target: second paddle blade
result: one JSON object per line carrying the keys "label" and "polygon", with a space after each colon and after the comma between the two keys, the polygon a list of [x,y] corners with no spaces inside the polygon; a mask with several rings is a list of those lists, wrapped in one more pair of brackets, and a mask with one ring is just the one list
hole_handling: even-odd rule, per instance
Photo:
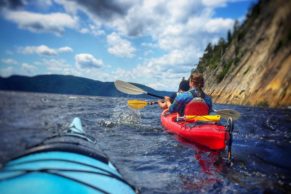
{"label": "second paddle blade", "polygon": [[139,100],[128,100],[128,106],[134,109],[141,109],[148,105],[149,104],[145,101]]}

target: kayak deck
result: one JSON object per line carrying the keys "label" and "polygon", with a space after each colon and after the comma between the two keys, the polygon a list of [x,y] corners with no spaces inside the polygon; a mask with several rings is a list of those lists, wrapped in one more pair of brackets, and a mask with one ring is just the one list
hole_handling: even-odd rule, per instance
{"label": "kayak deck", "polygon": [[98,148],[96,140],[92,137],[88,136],[82,128],[81,119],[75,118],[70,126],[64,133],[53,136],[46,139],[41,143],[9,161],[1,168],[0,175],[0,193],[18,194],[27,193],[57,194],[72,193],[88,193],[92,194],[103,193],[124,193],[133,194],[137,190],[125,180],[115,166],[111,163],[106,155]]}
{"label": "kayak deck", "polygon": [[200,144],[201,145],[209,148],[213,150],[221,150],[225,149],[227,141],[229,140],[229,135],[228,131],[226,127],[213,122],[198,122],[176,121],[177,115],[175,114],[170,114],[165,111],[163,111],[161,115],[161,122],[164,127],[170,132],[175,134],[191,142]]}

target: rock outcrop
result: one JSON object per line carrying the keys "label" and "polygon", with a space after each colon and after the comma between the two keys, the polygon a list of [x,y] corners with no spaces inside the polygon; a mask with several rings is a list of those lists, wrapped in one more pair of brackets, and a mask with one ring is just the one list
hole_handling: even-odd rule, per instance
{"label": "rock outcrop", "polygon": [[291,16],[291,1],[281,0],[272,1],[266,0],[261,0],[251,9],[244,23],[240,27],[235,26],[232,34],[229,34],[227,42],[219,42],[216,46],[208,48],[198,64],[197,69],[203,72],[206,80],[205,90],[208,94],[212,95],[215,103],[220,103],[259,106],[280,107],[286,107],[291,105],[291,24],[290,20]]}

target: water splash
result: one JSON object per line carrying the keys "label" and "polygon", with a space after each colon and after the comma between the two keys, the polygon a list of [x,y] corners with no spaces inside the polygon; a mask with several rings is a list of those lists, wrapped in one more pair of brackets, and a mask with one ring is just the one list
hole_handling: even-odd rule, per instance
{"label": "water splash", "polygon": [[[15,153],[20,153],[29,145],[38,143],[49,135],[56,132],[74,117],[78,116],[82,119],[84,127],[88,132],[98,140],[98,144],[117,166],[129,181],[140,188],[142,193],[258,193],[289,193],[291,186],[291,168],[290,164],[291,134],[290,128],[291,110],[267,109],[240,106],[220,105],[215,105],[217,109],[234,109],[241,112],[241,118],[235,122],[233,149],[233,165],[229,167],[220,161],[212,162],[212,156],[209,151],[201,153],[201,148],[196,151],[176,140],[175,136],[167,133],[160,124],[159,116],[161,111],[158,106],[149,106],[139,111],[127,108],[127,98],[96,97],[21,93],[0,92],[0,122],[1,126],[0,137],[0,161],[5,161]],[[196,159],[197,152],[201,156]],[[226,159],[223,154],[222,159]]]}
{"label": "water splash", "polygon": [[137,110],[131,109],[124,105],[125,103],[118,105],[113,109],[112,119],[116,121],[117,124],[126,124],[130,125],[135,124],[135,125],[140,123],[141,119],[141,114],[139,110]]}
{"label": "water splash", "polygon": [[120,125],[137,125],[141,123],[141,115],[140,111],[128,108],[126,105],[126,102],[121,101],[117,101],[116,104],[111,113],[111,115],[109,119],[103,119],[98,122],[100,126],[108,128],[112,128],[116,127]]}

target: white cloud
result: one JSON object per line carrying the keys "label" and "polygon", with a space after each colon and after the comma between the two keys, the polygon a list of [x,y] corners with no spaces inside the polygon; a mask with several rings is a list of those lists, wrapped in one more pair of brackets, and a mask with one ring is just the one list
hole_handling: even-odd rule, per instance
{"label": "white cloud", "polygon": [[97,19],[110,20],[115,17],[121,17],[126,14],[127,10],[131,7],[131,4],[135,1],[129,0],[122,0],[106,1],[86,0],[79,0],[71,1],[63,0],[59,0],[56,2],[62,5],[63,5],[66,11],[72,14],[76,14],[76,12],[81,11],[87,14],[88,15],[92,18]]}
{"label": "white cloud", "polygon": [[[215,7],[225,6],[226,0],[213,1],[183,0],[179,1],[171,0],[157,0],[155,1],[143,1],[140,3],[135,3],[125,16],[108,23],[121,33],[128,35],[139,37],[151,37],[152,42],[143,43],[144,46],[151,45],[158,45],[158,48],[153,48],[163,54],[154,58],[149,59],[130,72],[125,73],[119,70],[119,73],[124,73],[124,78],[130,81],[134,81],[154,85],[158,82],[159,86],[163,85],[162,89],[176,89],[175,85],[172,86],[172,83],[178,83],[183,76],[188,77],[191,70],[198,61],[208,43],[226,35],[227,30],[232,28],[233,24],[233,19],[225,18],[213,18]],[[163,51],[165,52],[160,52],[159,49]]]}
{"label": "white cloud", "polygon": [[133,82],[142,83],[160,90],[168,90],[175,91],[182,77],[188,78],[190,72],[193,67],[193,60],[196,56],[184,50],[174,50],[167,54],[160,57],[150,59],[141,64],[129,71],[121,69],[117,69],[113,74],[113,78]]}
{"label": "white cloud", "polygon": [[225,5],[227,1],[228,0],[202,0],[202,2],[205,6],[212,7],[220,7],[225,6]]}
{"label": "white cloud", "polygon": [[[47,69],[47,73],[52,74],[61,74],[78,76],[85,77],[96,80],[103,80],[112,81],[111,78],[112,75],[105,72],[100,68],[95,68],[95,66],[92,68],[87,68],[87,65],[86,67],[80,66],[82,64],[77,65],[73,65],[66,62],[65,60],[52,58],[53,59],[43,59],[37,64],[40,65],[45,66]],[[88,54],[83,54],[80,56],[79,54],[79,58],[85,58],[84,55],[86,56]],[[88,58],[92,58],[92,56]]]}
{"label": "white cloud", "polygon": [[57,35],[61,35],[64,32],[65,28],[76,28],[77,26],[77,22],[74,18],[67,14],[63,13],[51,13],[47,14],[35,13],[27,11],[6,11],[4,15],[6,19],[11,21],[17,23],[18,25],[21,29],[25,29],[34,32],[47,32],[52,33]]}
{"label": "white cloud", "polygon": [[129,57],[129,58],[134,56],[134,53],[136,50],[131,44],[130,42],[126,40],[121,38],[118,34],[114,32],[107,36],[107,42],[109,47],[107,51],[113,55],[115,55],[121,57]]}
{"label": "white cloud", "polygon": [[27,63],[23,63],[21,66],[21,67],[25,74],[31,75],[35,75],[37,72],[37,67],[36,67],[33,65]]}
{"label": "white cloud", "polygon": [[158,45],[151,42],[144,42],[140,45],[147,48],[158,48]]}
{"label": "white cloud", "polygon": [[70,74],[74,74],[75,71],[73,66],[67,63],[64,59],[50,58],[48,59],[43,59],[36,64],[39,66],[41,66],[47,69],[47,73],[52,74],[66,74],[66,75]]}
{"label": "white cloud", "polygon": [[71,47],[65,46],[67,47],[62,47],[57,49],[59,53],[64,53],[73,52],[73,49]]}
{"label": "white cloud", "polygon": [[[139,59],[139,65],[130,71],[119,69],[114,72],[114,78],[118,78],[147,84],[164,89],[169,89],[166,87],[176,88],[175,83],[178,83],[183,76],[188,76],[190,71],[198,61],[208,43],[213,42],[226,35],[226,31],[232,28],[233,24],[233,19],[225,18],[215,18],[215,8],[226,6],[228,2],[240,1],[242,0],[132,0],[96,1],[92,0],[56,0],[52,3],[64,7],[65,13],[54,13],[46,14],[34,13],[26,11],[7,11],[6,19],[16,22],[21,28],[36,32],[49,32],[60,35],[65,30],[69,28],[74,29],[83,34],[92,34],[101,38],[106,37],[107,45],[107,50],[110,54],[121,57],[133,58],[133,60]],[[91,76],[95,73],[100,73],[98,67],[105,65],[101,59],[96,59],[92,54],[80,54],[75,56],[75,63],[80,74],[87,74]],[[41,55],[54,56],[64,52],[73,52],[69,47],[55,48],[43,47],[42,52],[38,47],[29,52]],[[129,41],[134,39],[136,43],[140,43],[144,50],[144,56],[138,56],[134,58],[138,53],[137,48]],[[102,73],[104,78],[109,77],[106,73]],[[66,69],[64,64],[55,62]],[[112,33],[105,36],[100,36],[108,32]]]}
{"label": "white cloud", "polygon": [[208,21],[207,22],[204,27],[204,30],[211,33],[225,31],[229,29],[233,26],[234,22],[232,19],[214,18],[216,19],[212,19]]}
{"label": "white cloud", "polygon": [[[93,1],[70,1],[60,0],[70,14],[77,14],[79,11],[87,14],[95,26],[93,31],[87,27],[83,29],[83,33],[87,33],[100,30],[106,26],[114,32],[108,35],[107,34],[108,52],[114,55],[122,57],[132,57],[136,55],[136,50],[128,40],[124,38],[129,36],[137,38],[142,38],[146,37],[147,42],[143,41],[142,46],[151,49],[143,53],[148,59],[138,58],[144,60],[137,67],[128,72],[119,69],[116,74],[121,73],[125,79],[132,79],[132,81],[143,81],[139,78],[144,76],[144,83],[152,84],[148,80],[160,80],[159,83],[167,87],[169,79],[165,77],[170,77],[178,82],[182,76],[188,76],[190,71],[198,61],[208,43],[213,42],[226,35],[226,31],[232,28],[234,20],[227,18],[213,18],[214,14],[215,8],[226,6],[229,0],[156,0],[124,1],[118,0],[110,2],[106,6],[106,2],[101,5],[96,7],[92,7]],[[123,5],[127,4],[122,11],[113,8],[119,5]],[[100,12],[102,6],[106,7],[106,12]],[[149,57],[156,56],[153,58]]]}
{"label": "white cloud", "polygon": [[18,61],[14,60],[16,59],[9,58],[5,58],[7,59],[2,59],[1,62],[8,65],[14,65],[18,64]]}
{"label": "white cloud", "polygon": [[14,67],[10,66],[9,67],[1,68],[0,69],[0,76],[5,77],[7,77],[13,74],[15,71]]}
{"label": "white cloud", "polygon": [[67,46],[56,49],[48,47],[47,45],[41,45],[39,46],[31,46],[21,47],[17,50],[21,53],[24,54],[35,54],[47,56],[56,56],[58,54],[62,53],[73,52],[73,49]]}
{"label": "white cloud", "polygon": [[24,54],[35,54],[48,56],[52,56],[57,55],[56,49],[55,51],[54,49],[47,47],[49,46],[43,45],[39,45],[41,46],[27,46],[19,49],[20,52]]}
{"label": "white cloud", "polygon": [[105,33],[105,31],[101,29],[101,28],[100,24],[99,26],[94,24],[89,24],[88,26],[80,28],[79,32],[83,34],[91,34],[95,36],[104,35]]}
{"label": "white cloud", "polygon": [[95,68],[99,68],[103,66],[104,64],[102,60],[100,59],[96,59],[93,55],[85,53],[80,53],[82,54],[77,54],[75,57],[75,62],[77,67],[81,69],[84,68],[90,69]]}
{"label": "white cloud", "polygon": [[38,8],[44,9],[48,9],[47,8],[53,5],[53,1],[52,3],[53,0],[35,0],[30,2],[34,3]]}

